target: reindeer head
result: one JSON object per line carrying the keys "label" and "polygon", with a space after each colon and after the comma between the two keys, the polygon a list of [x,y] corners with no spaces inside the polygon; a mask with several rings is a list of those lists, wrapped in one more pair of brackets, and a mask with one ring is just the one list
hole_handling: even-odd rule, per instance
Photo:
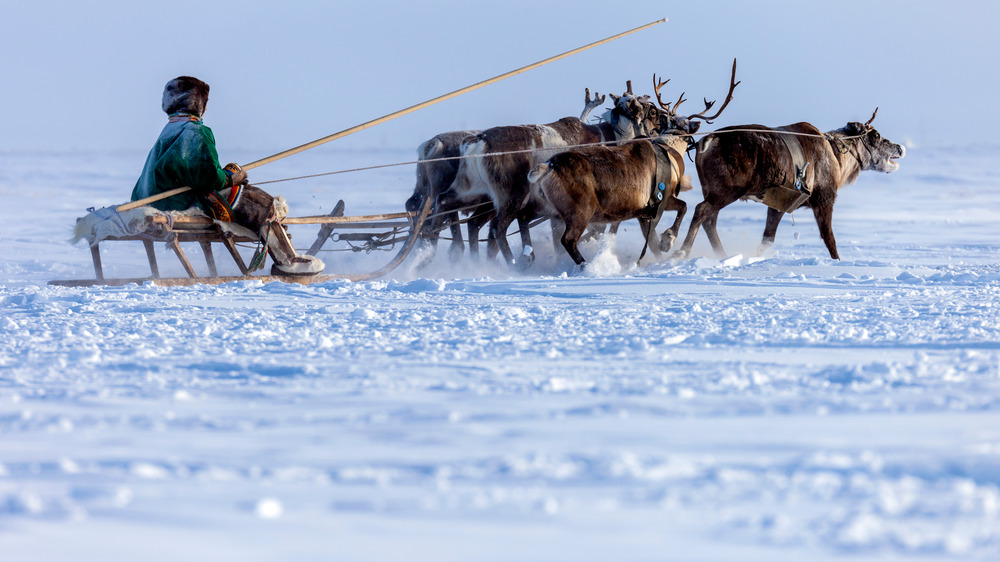
{"label": "reindeer head", "polygon": [[637,96],[632,92],[631,81],[627,81],[627,91],[620,96],[609,94],[614,102],[614,107],[603,115],[602,119],[612,125],[615,132],[616,140],[629,140],[639,137],[648,137],[656,131],[657,121],[656,110],[649,101],[649,96]]}
{"label": "reindeer head", "polygon": [[700,122],[691,119],[677,114],[677,108],[686,100],[683,92],[673,105],[663,102],[660,91],[670,80],[658,80],[654,73],[653,78],[654,91],[660,109],[650,106],[656,117],[656,132],[660,134],[676,133],[685,134],[694,134],[700,126]]}
{"label": "reindeer head", "polygon": [[871,118],[866,123],[850,122],[843,128],[834,132],[834,136],[841,134],[846,147],[850,142],[855,148],[854,153],[863,170],[872,170],[890,173],[899,169],[899,165],[896,159],[905,157],[905,147],[882,137],[878,131],[871,125],[877,113],[877,107]]}

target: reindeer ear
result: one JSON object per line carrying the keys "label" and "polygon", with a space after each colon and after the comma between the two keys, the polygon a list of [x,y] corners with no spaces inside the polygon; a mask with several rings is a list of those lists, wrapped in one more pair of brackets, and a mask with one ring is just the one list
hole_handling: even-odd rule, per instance
{"label": "reindeer ear", "polygon": [[861,135],[865,133],[866,127],[859,122],[849,122],[847,126],[847,131],[849,135]]}
{"label": "reindeer ear", "polygon": [[618,96],[612,93],[607,94],[611,97],[616,104],[620,100],[620,96]]}

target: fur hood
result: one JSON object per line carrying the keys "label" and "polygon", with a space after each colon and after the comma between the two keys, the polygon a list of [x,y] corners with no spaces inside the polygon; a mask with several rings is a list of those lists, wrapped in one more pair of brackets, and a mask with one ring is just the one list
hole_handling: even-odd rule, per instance
{"label": "fur hood", "polygon": [[162,100],[162,108],[165,113],[170,114],[181,112],[189,113],[200,117],[204,114],[207,104],[209,92],[209,85],[199,79],[188,76],[180,76],[168,82],[164,88]]}

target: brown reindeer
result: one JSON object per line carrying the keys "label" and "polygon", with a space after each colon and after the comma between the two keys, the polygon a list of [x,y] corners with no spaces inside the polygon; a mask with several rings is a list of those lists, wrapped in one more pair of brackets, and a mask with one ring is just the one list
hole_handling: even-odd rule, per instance
{"label": "brown reindeer", "polygon": [[[530,192],[527,174],[533,167],[566,146],[624,140],[647,134],[655,128],[655,112],[646,112],[647,104],[634,104],[636,98],[630,89],[622,97],[612,95],[615,104],[606,121],[592,125],[574,117],[567,117],[548,124],[493,127],[463,141],[461,149],[462,158],[453,189],[460,197],[489,196],[497,213],[490,223],[490,235],[494,237],[507,263],[523,268],[531,264],[534,259],[528,225],[538,214],[537,202],[529,201]],[[515,260],[506,238],[507,229],[516,218],[518,222],[524,251],[521,258]],[[644,110],[641,115],[633,115],[631,105]]]}
{"label": "brown reindeer", "polygon": [[839,189],[855,181],[861,171],[874,170],[889,173],[898,169],[897,159],[905,156],[905,147],[883,138],[871,125],[878,109],[866,123],[850,122],[844,127],[824,134],[811,124],[802,122],[775,129],[759,125],[748,125],[723,128],[703,138],[697,145],[696,165],[705,200],[697,205],[688,233],[678,253],[679,258],[688,255],[699,228],[703,227],[717,256],[726,257],[716,229],[718,213],[722,208],[739,199],[760,201],[770,203],[761,246],[761,251],[773,243],[777,227],[783,214],[772,195],[797,184],[803,194],[787,208],[788,213],[804,205],[811,208],[831,258],[839,259],[832,224],[833,206]]}
{"label": "brown reindeer", "polygon": [[[684,101],[683,94],[673,106],[663,103],[660,90],[669,81],[660,81],[653,77],[654,89],[660,108],[661,126],[670,129],[672,133],[653,140],[635,140],[616,146],[586,147],[559,153],[534,168],[529,175],[532,188],[565,226],[561,239],[562,245],[578,265],[585,261],[578,249],[579,239],[590,223],[614,223],[634,218],[639,220],[646,244],[656,254],[669,250],[677,236],[686,208],[685,202],[678,198],[679,192],[691,188],[690,177],[684,175],[683,155],[687,149],[690,135],[697,131],[700,119],[709,122],[717,118],[732,100],[735,87],[740,83],[735,80],[736,64],[735,59],[726,100],[713,116],[705,115],[716,104],[705,99],[705,110],[686,117],[678,115],[677,108]],[[675,210],[677,214],[674,224],[656,241],[655,228],[662,211]]]}
{"label": "brown reindeer", "polygon": [[637,217],[647,242],[655,234],[653,223],[661,211],[671,208],[669,201],[681,201],[675,197],[683,189],[691,187],[689,176],[684,175],[683,152],[678,152],[666,142],[637,139],[618,146],[600,146],[580,148],[557,154],[532,169],[529,175],[532,187],[565,227],[561,237],[562,245],[577,264],[582,265],[585,260],[578,250],[579,239],[591,223],[616,223]]}

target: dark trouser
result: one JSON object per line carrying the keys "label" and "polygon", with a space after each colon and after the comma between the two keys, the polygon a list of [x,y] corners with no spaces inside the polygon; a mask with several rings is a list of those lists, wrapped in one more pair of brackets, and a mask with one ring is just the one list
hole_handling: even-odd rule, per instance
{"label": "dark trouser", "polygon": [[274,217],[274,198],[263,190],[248,184],[242,188],[242,192],[233,209],[235,223],[258,232],[265,227],[268,219],[285,217]]}
{"label": "dark trouser", "polygon": [[202,207],[208,215],[217,220],[234,223],[254,231],[268,247],[268,252],[276,263],[287,264],[297,255],[285,230],[278,221],[285,217],[276,215],[275,198],[263,190],[251,185],[241,186],[238,197],[233,197],[232,188],[223,189],[202,200]]}

